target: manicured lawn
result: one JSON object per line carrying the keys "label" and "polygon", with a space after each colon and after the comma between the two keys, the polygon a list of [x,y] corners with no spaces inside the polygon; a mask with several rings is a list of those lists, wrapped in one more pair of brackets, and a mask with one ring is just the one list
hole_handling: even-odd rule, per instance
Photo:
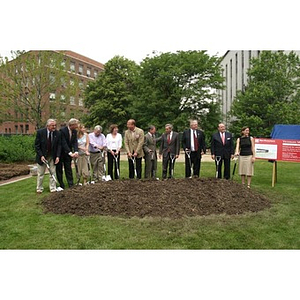
{"label": "manicured lawn", "polygon": [[[272,202],[272,207],[264,211],[236,216],[216,215],[201,217],[185,218],[178,220],[151,218],[137,219],[139,218],[125,219],[121,218],[96,216],[90,217],[81,217],[70,215],[64,215],[44,214],[40,201],[49,191],[47,177],[44,183],[45,191],[43,195],[35,195],[36,177],[0,187],[0,249],[7,249],[300,249],[300,222],[299,163],[278,162],[278,181],[275,187],[271,187],[272,164],[266,161],[256,161],[255,166],[255,176],[253,180],[252,188],[268,196]],[[214,163],[210,162],[202,162],[201,177],[213,177],[215,173]],[[184,163],[177,163],[175,167],[175,177],[183,177],[184,171]],[[121,177],[128,177],[127,162],[121,162]],[[160,163],[157,175],[161,175]],[[240,180],[236,173],[234,180]]]}

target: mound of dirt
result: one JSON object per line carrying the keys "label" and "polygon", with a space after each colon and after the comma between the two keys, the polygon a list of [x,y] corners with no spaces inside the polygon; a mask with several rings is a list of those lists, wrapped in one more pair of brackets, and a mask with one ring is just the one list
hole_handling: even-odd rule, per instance
{"label": "mound of dirt", "polygon": [[180,218],[186,216],[192,216],[216,214],[242,214],[246,212],[255,212],[271,207],[270,201],[265,196],[261,195],[254,191],[247,188],[236,182],[228,180],[220,180],[212,178],[196,179],[174,179],[162,181],[144,180],[125,180],[119,181],[99,182],[93,185],[83,186],[78,186],[56,193],[52,193],[42,200],[45,212],[52,212],[58,214],[72,214],[81,216],[96,215],[126,217],[138,217],[142,218],[148,216],[157,217]]}
{"label": "mound of dirt", "polygon": [[28,175],[30,172],[30,170],[27,164],[16,164],[18,163],[8,164],[0,163],[0,181],[6,180],[17,176]]}

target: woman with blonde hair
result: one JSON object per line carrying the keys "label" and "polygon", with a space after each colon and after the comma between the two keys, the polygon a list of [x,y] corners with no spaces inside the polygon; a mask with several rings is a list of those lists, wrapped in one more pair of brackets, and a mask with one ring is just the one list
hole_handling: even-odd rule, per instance
{"label": "woman with blonde hair", "polygon": [[242,184],[245,185],[245,181],[247,176],[247,187],[250,188],[251,182],[252,177],[254,173],[255,151],[255,147],[254,138],[250,136],[250,131],[249,127],[246,126],[241,129],[241,137],[237,139],[236,149],[235,151],[235,155],[239,157],[239,175],[241,176]]}
{"label": "woman with blonde hair", "polygon": [[78,153],[79,155],[76,161],[77,169],[78,184],[79,183],[82,176],[83,180],[83,184],[85,185],[87,184],[87,180],[90,175],[90,173],[88,165],[89,156],[90,154],[88,150],[89,146],[89,137],[83,124],[79,124],[78,129],[77,137],[78,139]]}

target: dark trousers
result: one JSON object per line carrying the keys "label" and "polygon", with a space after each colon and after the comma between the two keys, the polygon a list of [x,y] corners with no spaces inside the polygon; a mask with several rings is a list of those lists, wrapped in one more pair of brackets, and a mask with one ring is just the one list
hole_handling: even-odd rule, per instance
{"label": "dark trousers", "polygon": [[193,170],[193,176],[195,176],[199,177],[200,173],[201,161],[201,155],[196,151],[192,151],[190,154],[190,159],[189,159],[187,154],[185,154],[185,176],[186,178],[191,177],[191,167]]}
{"label": "dark trousers", "polygon": [[[135,158],[135,166],[137,173],[137,178],[140,179],[141,179],[142,175],[142,158]],[[131,179],[135,178],[134,165],[132,159],[128,158],[129,166],[129,178]]]}
{"label": "dark trousers", "polygon": [[[230,163],[231,159],[229,158],[227,158],[221,157],[221,160],[219,161],[218,172],[218,178],[222,178],[222,167],[224,161],[224,178],[226,179],[230,179]],[[217,162],[215,159],[216,169],[217,167]],[[216,157],[217,159],[217,156]]]}
{"label": "dark trousers", "polygon": [[[117,169],[120,170],[120,151],[117,157],[117,162],[116,159],[110,152],[107,152],[108,166],[108,175],[110,175],[112,179],[119,179],[118,172],[117,174]],[[116,150],[113,150],[113,152],[116,152]]]}
{"label": "dark trousers", "polygon": [[64,167],[65,174],[67,181],[69,187],[73,186],[73,175],[71,165],[72,161],[71,157],[67,156],[62,156],[64,157],[61,157],[59,162],[56,167],[56,171],[57,179],[60,185],[60,187],[64,189],[65,187],[63,179],[63,169]]}
{"label": "dark trousers", "polygon": [[163,167],[162,174],[162,178],[165,179],[166,179],[168,171],[168,167],[169,169],[169,173],[168,178],[172,178],[172,170],[174,170],[175,160],[174,158],[173,163],[172,162],[170,153],[167,153],[169,154],[163,156],[162,167]]}

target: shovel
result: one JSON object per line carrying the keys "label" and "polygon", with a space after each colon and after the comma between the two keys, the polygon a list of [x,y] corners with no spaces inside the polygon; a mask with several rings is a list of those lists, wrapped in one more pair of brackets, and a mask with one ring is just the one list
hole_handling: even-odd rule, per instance
{"label": "shovel", "polygon": [[[45,163],[50,175],[57,185],[57,181],[55,176],[51,171],[49,164],[49,162],[45,159],[43,162]],[[57,190],[55,191],[61,191],[64,189],[60,187],[59,187],[55,189]]]}
{"label": "shovel", "polygon": [[219,163],[221,160],[221,156],[216,156],[216,160],[215,158],[217,164],[216,169],[216,178],[218,178],[219,170]]}
{"label": "shovel", "polygon": [[76,172],[77,181],[76,185],[82,185],[80,182],[80,176],[78,170],[78,163],[77,165],[78,159],[76,158],[75,157],[74,161]]}
{"label": "shovel", "polygon": [[104,151],[101,151],[101,153],[103,160],[104,175],[105,174],[103,177],[102,175],[102,180],[104,181],[108,181],[112,180],[110,175],[106,175],[106,170],[105,158]]}
{"label": "shovel", "polygon": [[94,184],[96,182],[92,181],[91,169],[90,160],[90,156],[86,156],[87,164],[88,165],[89,179],[88,183],[90,184]]}
{"label": "shovel", "polygon": [[170,154],[171,164],[171,178],[174,178],[174,162],[176,158],[177,157],[173,154]]}
{"label": "shovel", "polygon": [[190,169],[191,174],[189,178],[192,178],[193,174],[193,170],[191,161],[191,157],[190,154],[191,156],[191,151],[190,150],[186,150],[185,152],[188,157],[188,158]]}
{"label": "shovel", "polygon": [[115,154],[113,155],[115,162],[115,167],[117,172],[118,180],[120,178],[120,174],[118,166],[118,156],[116,156]]}
{"label": "shovel", "polygon": [[133,163],[135,177],[137,177],[137,173],[135,161],[135,157],[133,156],[131,156],[131,159]]}

